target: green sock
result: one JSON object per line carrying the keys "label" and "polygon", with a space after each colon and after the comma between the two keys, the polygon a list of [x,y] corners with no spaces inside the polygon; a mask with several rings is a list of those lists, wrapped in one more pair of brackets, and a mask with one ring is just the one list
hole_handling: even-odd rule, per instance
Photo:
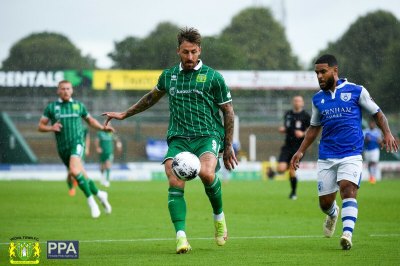
{"label": "green sock", "polygon": [[171,220],[173,222],[176,232],[180,230],[185,231],[186,206],[186,203],[184,197],[184,190],[180,188],[172,187],[171,186],[168,190],[168,206],[170,214]]}
{"label": "green sock", "polygon": [[89,188],[90,190],[93,195],[97,195],[98,193],[98,189],[93,181],[92,181],[89,177],[87,182],[89,186]]}
{"label": "green sock", "polygon": [[216,175],[211,185],[204,185],[205,189],[205,191],[209,199],[213,209],[213,213],[216,214],[221,214],[223,210],[222,207],[222,196],[221,183],[218,177]]}
{"label": "green sock", "polygon": [[92,195],[87,181],[81,172],[76,178],[76,179],[78,183],[79,188],[83,191],[86,197],[88,197]]}
{"label": "green sock", "polygon": [[110,177],[110,169],[106,169],[106,180],[109,181]]}
{"label": "green sock", "polygon": [[72,189],[73,188],[73,184],[72,180],[68,179],[67,181],[67,185],[69,189]]}

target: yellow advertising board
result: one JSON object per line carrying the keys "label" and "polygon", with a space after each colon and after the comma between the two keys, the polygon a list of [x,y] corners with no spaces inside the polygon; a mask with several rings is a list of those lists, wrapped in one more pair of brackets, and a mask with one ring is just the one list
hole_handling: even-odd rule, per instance
{"label": "yellow advertising board", "polygon": [[94,70],[93,73],[93,89],[98,90],[104,90],[108,88],[108,87],[113,90],[146,90],[154,88],[158,82],[158,78],[162,72],[162,70]]}

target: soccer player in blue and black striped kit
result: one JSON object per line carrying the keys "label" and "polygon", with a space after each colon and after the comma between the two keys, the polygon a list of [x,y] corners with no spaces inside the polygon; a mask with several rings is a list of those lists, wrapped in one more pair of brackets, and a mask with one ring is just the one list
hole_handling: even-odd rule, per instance
{"label": "soccer player in blue and black striped kit", "polygon": [[315,70],[321,90],[312,97],[312,115],[309,128],[300,147],[291,160],[291,166],[296,170],[299,166],[299,162],[305,152],[322,130],[322,135],[319,146],[318,173],[318,185],[319,203],[322,210],[327,216],[322,228],[326,237],[331,237],[334,233],[340,209],[336,203],[336,194],[339,189],[342,200],[341,216],[343,224],[343,230],[340,242],[342,249],[349,250],[352,246],[352,236],[358,213],[358,206],[356,198],[361,179],[362,167],[363,136],[361,124],[362,114],[362,109],[372,116],[383,133],[383,144],[388,152],[398,152],[398,145],[390,130],[387,119],[381,109],[371,98],[367,90],[362,86],[351,83],[344,79],[338,79],[338,64],[336,58],[332,55],[322,55],[315,63]]}

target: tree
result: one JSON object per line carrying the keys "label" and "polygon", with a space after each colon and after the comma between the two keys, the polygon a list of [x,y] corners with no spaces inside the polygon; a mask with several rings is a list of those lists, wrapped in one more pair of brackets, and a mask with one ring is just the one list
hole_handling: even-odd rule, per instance
{"label": "tree", "polygon": [[243,61],[235,69],[258,70],[288,70],[299,69],[298,61],[296,57],[292,55],[291,47],[285,36],[284,28],[279,23],[275,21],[269,9],[264,8],[252,7],[242,11],[233,18],[230,25],[222,32],[220,40],[226,43],[231,43],[235,48],[235,50],[239,55],[244,56]]}
{"label": "tree", "polygon": [[372,93],[378,104],[383,105],[384,103],[384,111],[391,112],[399,113],[399,105],[400,95],[399,97],[400,86],[398,82],[398,71],[400,68],[400,42],[392,42],[385,52],[383,59],[385,63],[383,64],[381,68],[377,70],[376,78],[372,81],[371,86]]}
{"label": "tree", "polygon": [[80,50],[74,46],[68,38],[60,34],[45,32],[32,34],[27,37],[22,39],[11,47],[9,57],[3,61],[3,70],[18,70],[22,71],[27,70],[41,70],[45,71],[56,70],[74,69],[78,70],[95,68],[95,60],[88,56],[82,56]]}
{"label": "tree", "polygon": [[113,68],[132,69],[161,69],[169,67],[173,63],[178,61],[178,57],[176,52],[177,44],[176,36],[179,30],[179,27],[173,24],[167,22],[163,22],[158,25],[155,30],[150,33],[146,38],[140,39],[133,37],[129,37],[120,42],[115,42],[115,50],[108,55],[114,62]]}
{"label": "tree", "polygon": [[245,57],[243,53],[235,48],[235,46],[228,42],[221,41],[218,37],[203,37],[201,47],[202,45],[202,50],[201,57],[205,64],[211,66],[216,69],[223,70],[236,69],[240,69],[240,66],[244,65]]}
{"label": "tree", "polygon": [[372,97],[376,99],[378,104],[385,105],[382,109],[395,111],[397,106],[398,111],[398,95],[399,87],[396,83],[397,71],[399,64],[398,60],[399,56],[400,23],[392,13],[384,11],[375,11],[357,19],[337,42],[328,44],[327,48],[319,53],[318,57],[323,54],[327,53],[334,54],[337,58],[339,62],[339,76],[346,77],[352,82],[364,85],[368,90]]}

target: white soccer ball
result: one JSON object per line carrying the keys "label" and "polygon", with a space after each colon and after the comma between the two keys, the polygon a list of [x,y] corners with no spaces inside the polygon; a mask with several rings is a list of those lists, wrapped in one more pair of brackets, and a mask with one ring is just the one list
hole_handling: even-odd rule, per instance
{"label": "white soccer ball", "polygon": [[201,166],[199,158],[197,156],[190,152],[182,152],[178,154],[173,158],[172,167],[172,169],[176,176],[180,179],[184,181],[188,181],[194,179],[199,174]]}

